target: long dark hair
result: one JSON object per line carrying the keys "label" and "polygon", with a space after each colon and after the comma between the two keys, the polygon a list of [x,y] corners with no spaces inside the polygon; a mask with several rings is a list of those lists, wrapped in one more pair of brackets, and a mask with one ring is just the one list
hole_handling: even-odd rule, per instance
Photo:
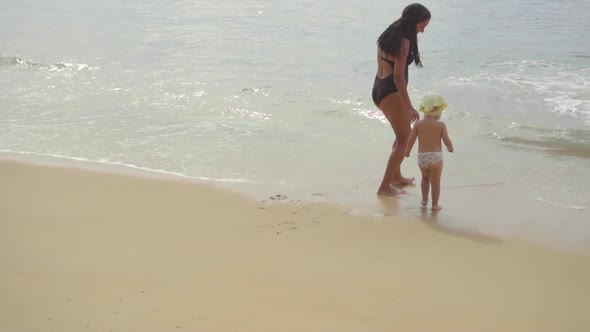
{"label": "long dark hair", "polygon": [[416,24],[423,21],[431,18],[431,13],[426,7],[418,3],[414,3],[405,7],[400,18],[389,26],[379,37],[377,43],[379,48],[385,52],[398,57],[401,47],[402,38],[407,38],[410,42],[410,52],[414,59],[416,66],[422,67],[418,46],[417,37]]}

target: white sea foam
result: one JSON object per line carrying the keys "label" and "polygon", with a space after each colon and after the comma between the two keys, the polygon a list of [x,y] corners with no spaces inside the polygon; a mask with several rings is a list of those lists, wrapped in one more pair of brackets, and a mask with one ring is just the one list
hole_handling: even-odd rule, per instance
{"label": "white sea foam", "polygon": [[[110,160],[107,158],[102,158],[94,160],[81,157],[75,157],[56,154],[21,151],[16,151],[1,149],[0,153],[4,153],[8,159],[16,159],[35,162],[38,162],[51,165],[54,164],[69,166],[68,161],[81,162],[89,165],[93,164],[98,166],[102,165],[104,170],[109,170],[109,166],[123,167],[128,169],[142,171],[150,173],[168,175],[189,179],[225,183],[255,183],[246,179],[236,178],[213,178],[201,176],[191,176],[183,173],[151,168],[128,163],[121,162]],[[29,156],[30,159],[23,158],[20,156]]]}
{"label": "white sea foam", "polygon": [[528,103],[542,107],[539,102],[544,102],[547,110],[581,119],[590,125],[590,68],[576,69],[566,65],[543,61],[521,61],[519,62],[506,62],[490,63],[483,67],[483,71],[475,75],[463,76],[457,75],[447,78],[447,83],[451,86],[462,86],[467,85],[476,86],[484,84],[501,87],[504,94],[513,99],[512,102],[524,104]]}

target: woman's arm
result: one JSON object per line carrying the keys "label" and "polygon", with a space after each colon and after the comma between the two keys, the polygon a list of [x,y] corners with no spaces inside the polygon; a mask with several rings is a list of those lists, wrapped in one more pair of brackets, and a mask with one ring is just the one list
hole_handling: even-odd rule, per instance
{"label": "woman's arm", "polygon": [[407,145],[405,153],[406,157],[410,157],[410,153],[417,138],[417,130],[418,124],[415,124],[413,128],[408,142]]}
{"label": "woman's arm", "polygon": [[394,66],[393,71],[393,79],[401,96],[403,106],[405,111],[409,111],[411,120],[413,122],[419,119],[419,115],[412,105],[407,90],[407,84],[406,80],[405,75],[407,60],[407,56],[409,51],[410,45],[410,41],[406,38],[402,38],[402,44],[399,53],[395,58]]}

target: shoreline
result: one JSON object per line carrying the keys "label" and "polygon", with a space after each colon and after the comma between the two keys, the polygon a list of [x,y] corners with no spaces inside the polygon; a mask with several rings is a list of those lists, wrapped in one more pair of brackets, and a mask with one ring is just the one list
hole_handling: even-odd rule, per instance
{"label": "shoreline", "polygon": [[[566,217],[560,209],[529,200],[516,205],[504,191],[517,190],[518,186],[505,181],[492,183],[459,185],[446,185],[443,180],[444,202],[442,211],[435,213],[418,205],[420,195],[419,178],[414,186],[409,186],[405,194],[394,198],[382,197],[367,192],[365,201],[347,201],[331,194],[291,192],[286,188],[281,188],[265,185],[229,183],[134,165],[96,161],[46,154],[9,152],[0,151],[0,161],[13,161],[41,166],[85,170],[93,172],[212,186],[243,196],[253,201],[262,202],[272,200],[308,203],[322,203],[335,206],[349,214],[381,220],[394,216],[420,221],[426,224],[435,224],[441,229],[447,229],[450,234],[461,233],[521,240],[560,250],[590,254],[590,228],[586,227],[584,215],[589,214],[585,209],[577,211],[567,211]],[[493,201],[497,206],[481,203]],[[538,222],[541,215],[543,216],[542,224]],[[496,208],[503,205],[503,209]]]}
{"label": "shoreline", "polygon": [[554,331],[558,329],[583,332],[590,324],[584,309],[590,306],[590,255],[557,250],[515,239],[504,239],[445,228],[434,221],[426,223],[392,215],[380,219],[354,214],[334,204],[306,202],[262,203],[239,194],[204,184],[60,167],[1,160],[0,169],[4,184],[0,190],[0,216],[3,224],[0,277],[3,296],[0,302],[0,328],[14,332],[38,330],[139,331],[237,331],[375,331],[394,330],[415,331]]}

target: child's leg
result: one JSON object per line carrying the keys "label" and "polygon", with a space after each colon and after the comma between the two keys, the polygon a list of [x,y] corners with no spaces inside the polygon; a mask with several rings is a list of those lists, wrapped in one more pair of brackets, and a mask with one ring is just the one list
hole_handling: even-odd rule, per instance
{"label": "child's leg", "polygon": [[427,168],[420,166],[421,174],[422,172],[421,187],[422,196],[421,205],[425,207],[428,203],[428,199],[430,186],[430,170]]}
{"label": "child's leg", "polygon": [[443,161],[435,163],[430,166],[430,180],[432,187],[432,210],[439,210],[443,208],[438,204],[440,195],[440,188],[441,178],[443,167]]}

